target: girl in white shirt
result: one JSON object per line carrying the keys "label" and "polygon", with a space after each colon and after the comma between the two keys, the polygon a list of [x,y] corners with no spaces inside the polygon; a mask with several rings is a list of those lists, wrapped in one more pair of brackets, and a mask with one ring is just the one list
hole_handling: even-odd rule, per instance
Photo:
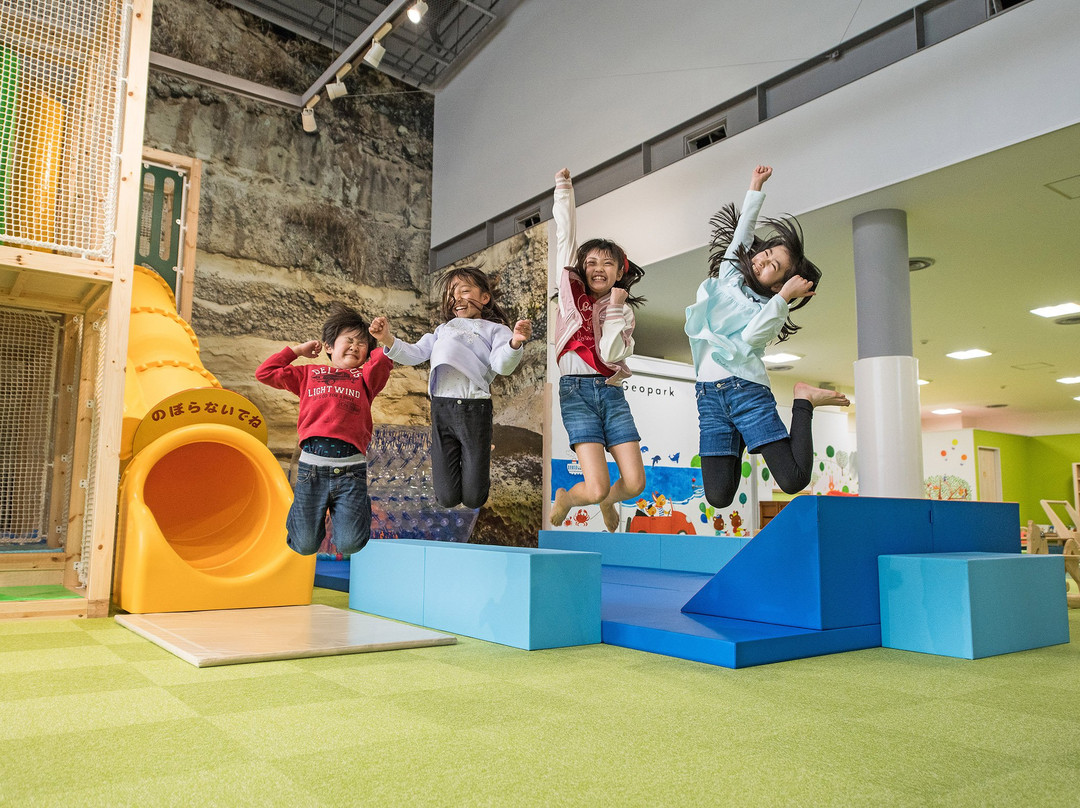
{"label": "girl in white shirt", "polygon": [[531,321],[519,319],[511,331],[507,316],[497,300],[497,291],[485,272],[474,266],[450,269],[442,279],[442,314],[446,321],[413,345],[395,338],[385,317],[375,317],[369,331],[385,347],[386,355],[396,363],[413,366],[430,360],[429,393],[431,400],[432,441],[431,446],[433,480],[437,502],[447,508],[462,504],[469,508],[480,508],[488,499],[490,484],[490,456],[493,421],[490,384],[496,375],[509,375],[520,363],[523,345],[531,337]]}
{"label": "girl in white shirt", "polygon": [[756,166],[741,214],[730,204],[713,216],[714,231],[710,259],[710,276],[699,286],[696,302],[687,308],[685,331],[690,341],[697,379],[696,392],[699,416],[701,470],[706,498],[716,508],[728,507],[733,500],[740,481],[742,449],[762,454],[777,484],[787,493],[797,493],[810,483],[813,458],[811,423],[815,406],[850,404],[845,395],[801,383],[795,384],[791,434],[780,420],[762,357],[768,344],[778,337],[782,342],[799,329],[787,316],[810,302],[822,272],[804,256],[802,231],[794,219],[765,219],[773,232],[763,240],[753,234],[764,198],[761,188],[772,173],[771,166]]}

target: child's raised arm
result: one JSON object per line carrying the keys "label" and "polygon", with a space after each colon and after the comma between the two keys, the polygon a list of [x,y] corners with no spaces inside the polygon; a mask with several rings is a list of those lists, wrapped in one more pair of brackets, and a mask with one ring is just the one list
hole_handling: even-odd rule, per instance
{"label": "child's raised arm", "polygon": [[323,344],[317,340],[312,340],[292,347],[292,350],[296,353],[297,357],[318,358]]}
{"label": "child's raised arm", "polygon": [[772,166],[761,165],[757,165],[753,171],[750,186],[750,190],[761,191],[764,184],[772,175],[773,171]]}
{"label": "child's raised arm", "polygon": [[395,338],[390,330],[388,321],[385,316],[378,316],[373,319],[368,332],[382,345],[388,348],[394,344]]}
{"label": "child's raised arm", "polygon": [[557,238],[557,257],[560,272],[564,268],[573,264],[575,258],[574,254],[577,248],[576,233],[576,208],[572,183],[569,170],[565,167],[555,174],[555,189],[553,215],[556,224]]}
{"label": "child's raised arm", "polygon": [[519,349],[531,338],[532,330],[532,325],[530,320],[518,320],[513,329],[513,336],[510,342],[511,347],[515,350]]}

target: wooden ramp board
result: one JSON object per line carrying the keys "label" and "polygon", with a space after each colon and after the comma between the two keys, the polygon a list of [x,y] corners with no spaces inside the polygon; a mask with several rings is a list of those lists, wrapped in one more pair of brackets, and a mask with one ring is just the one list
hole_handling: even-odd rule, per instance
{"label": "wooden ramp board", "polygon": [[454,636],[360,613],[317,605],[186,612],[116,615],[117,622],[191,664],[200,667],[455,644],[457,640]]}

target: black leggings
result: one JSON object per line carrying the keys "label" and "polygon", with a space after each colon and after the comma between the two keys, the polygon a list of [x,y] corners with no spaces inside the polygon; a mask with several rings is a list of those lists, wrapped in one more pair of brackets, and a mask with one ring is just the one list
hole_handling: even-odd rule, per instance
{"label": "black leggings", "polygon": [[[797,399],[793,402],[790,437],[762,445],[759,450],[778,485],[786,493],[793,494],[803,490],[811,481],[813,458],[813,445],[811,427],[814,406],[804,399]],[[703,483],[707,501],[715,508],[725,508],[731,504],[737,492],[741,478],[742,461],[740,456],[703,456],[701,460]]]}

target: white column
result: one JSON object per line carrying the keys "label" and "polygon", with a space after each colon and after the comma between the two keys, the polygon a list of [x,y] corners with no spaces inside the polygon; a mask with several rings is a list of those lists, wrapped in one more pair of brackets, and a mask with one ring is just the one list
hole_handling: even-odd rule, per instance
{"label": "white column", "polygon": [[913,358],[906,217],[903,210],[886,209],[863,213],[853,218],[853,234],[859,359],[855,362],[856,426],[860,493],[867,496],[924,498],[921,428],[917,361]]}

